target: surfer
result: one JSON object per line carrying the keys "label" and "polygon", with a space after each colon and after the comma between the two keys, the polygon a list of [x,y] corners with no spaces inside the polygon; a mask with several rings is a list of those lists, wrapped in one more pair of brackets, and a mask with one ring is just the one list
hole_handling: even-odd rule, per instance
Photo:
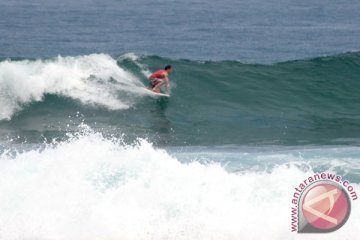
{"label": "surfer", "polygon": [[150,83],[150,87],[152,90],[153,91],[157,93],[160,93],[160,89],[165,83],[166,87],[166,93],[169,94],[170,92],[170,82],[168,76],[172,71],[172,67],[171,65],[167,65],[163,70],[159,70],[151,74],[151,75],[149,78]]}

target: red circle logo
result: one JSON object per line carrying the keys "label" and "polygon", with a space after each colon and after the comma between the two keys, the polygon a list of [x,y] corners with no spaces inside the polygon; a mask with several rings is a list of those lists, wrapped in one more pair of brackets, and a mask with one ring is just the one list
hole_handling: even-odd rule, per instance
{"label": "red circle logo", "polygon": [[343,189],[336,186],[332,184],[325,183],[321,183],[314,186],[307,191],[304,197],[302,202],[302,206],[303,214],[307,222],[312,226],[317,229],[325,230],[329,230],[336,229],[342,226],[346,221],[349,215],[350,211],[350,205],[349,200],[346,194]]}

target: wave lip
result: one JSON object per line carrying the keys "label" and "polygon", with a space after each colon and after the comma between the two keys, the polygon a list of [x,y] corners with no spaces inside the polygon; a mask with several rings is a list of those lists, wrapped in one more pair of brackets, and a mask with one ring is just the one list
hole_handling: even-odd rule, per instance
{"label": "wave lip", "polygon": [[133,104],[133,100],[126,97],[124,93],[135,92],[142,85],[139,80],[130,73],[119,67],[114,59],[108,55],[104,54],[92,54],[87,56],[67,57],[63,57],[59,56],[53,59],[43,60],[25,60],[15,61],[7,60],[0,62],[0,107],[2,111],[0,113],[0,119],[10,119],[13,114],[20,110],[25,106],[33,102],[42,101],[46,94],[52,94],[67,97],[79,101],[84,104],[103,106],[112,110],[123,109],[127,108]]}

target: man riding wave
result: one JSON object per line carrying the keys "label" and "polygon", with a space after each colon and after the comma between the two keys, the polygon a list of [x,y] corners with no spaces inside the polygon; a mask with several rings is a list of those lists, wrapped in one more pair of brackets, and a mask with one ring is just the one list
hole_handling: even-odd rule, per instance
{"label": "man riding wave", "polygon": [[172,67],[171,65],[167,65],[163,70],[159,70],[151,74],[150,78],[149,76],[150,86],[151,90],[155,92],[156,93],[160,93],[161,88],[165,83],[166,87],[166,93],[169,94],[170,92],[170,82],[168,76],[172,71]]}

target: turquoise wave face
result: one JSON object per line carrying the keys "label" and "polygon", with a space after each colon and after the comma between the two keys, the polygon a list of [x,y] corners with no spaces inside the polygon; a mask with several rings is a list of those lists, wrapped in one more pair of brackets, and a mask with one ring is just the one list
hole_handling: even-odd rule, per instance
{"label": "turquoise wave face", "polygon": [[[53,84],[29,96],[26,101],[21,99],[27,90],[22,89],[22,95],[13,89],[15,98],[6,91],[11,103],[5,106],[9,113],[0,123],[2,136],[20,136],[34,142],[43,141],[43,138],[63,137],[66,132],[75,130],[78,123],[85,122],[93,128],[106,134],[115,135],[125,134],[126,139],[132,140],[138,137],[145,137],[156,143],[163,145],[222,145],[226,144],[255,145],[358,144],[360,133],[360,96],[359,91],[360,53],[350,53],[337,56],[287,62],[270,65],[246,64],[229,61],[205,61],[175,60],[152,56],[141,57],[128,54],[120,57],[116,60],[108,56],[88,56],[74,57],[70,59],[26,60],[27,67],[30,63],[29,73],[34,79],[52,79]],[[170,77],[172,84],[171,98],[155,98],[145,95],[140,91],[147,83],[146,75],[168,64],[174,65],[174,72]],[[9,87],[9,68],[4,67],[5,63],[16,69],[21,67],[12,64],[24,63],[24,60],[0,62],[0,74],[3,78],[0,88],[4,96],[5,86]],[[34,63],[40,66],[34,78]],[[71,75],[62,76],[62,70]],[[25,75],[24,81],[28,81]]]}
{"label": "turquoise wave face", "polygon": [[[226,61],[222,62],[212,62],[176,61],[154,57],[143,58],[140,62],[152,70],[169,63],[175,67],[172,79],[176,84],[171,99],[164,105],[162,121],[169,124],[179,138],[187,142],[198,144],[238,143],[243,144],[266,144],[339,143],[339,141],[351,141],[359,137],[360,131],[359,119],[360,113],[359,75],[360,57],[359,53],[352,53],[339,56],[281,63],[272,65],[252,65]],[[135,73],[140,71],[129,62],[118,61],[120,65],[125,65]],[[161,104],[156,105],[150,103],[148,108],[160,108]]]}

